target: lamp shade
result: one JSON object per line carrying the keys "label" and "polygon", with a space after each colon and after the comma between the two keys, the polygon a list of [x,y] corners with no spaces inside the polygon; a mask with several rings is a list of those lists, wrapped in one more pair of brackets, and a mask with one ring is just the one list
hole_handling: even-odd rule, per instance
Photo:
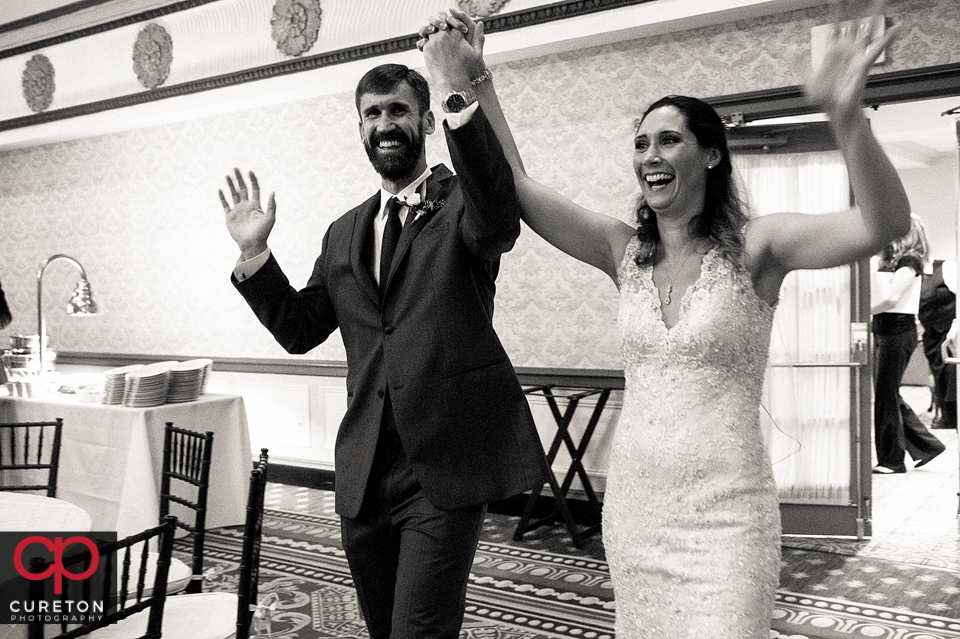
{"label": "lamp shade", "polygon": [[88,280],[82,277],[67,304],[67,314],[83,316],[96,315],[99,311],[96,303],[92,296],[91,288]]}

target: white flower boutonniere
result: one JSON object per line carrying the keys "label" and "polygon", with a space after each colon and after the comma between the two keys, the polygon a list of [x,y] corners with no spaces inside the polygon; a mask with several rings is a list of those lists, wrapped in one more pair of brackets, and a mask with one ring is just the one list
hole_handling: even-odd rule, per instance
{"label": "white flower boutonniere", "polygon": [[408,215],[412,215],[412,222],[415,223],[422,217],[433,213],[443,207],[444,203],[444,199],[428,200],[422,200],[420,193],[413,193],[405,199],[405,203],[409,208]]}

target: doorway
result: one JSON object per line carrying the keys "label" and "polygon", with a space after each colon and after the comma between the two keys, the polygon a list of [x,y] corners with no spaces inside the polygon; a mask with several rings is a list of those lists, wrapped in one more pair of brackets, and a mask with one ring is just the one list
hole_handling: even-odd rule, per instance
{"label": "doorway", "polygon": [[[960,93],[945,97],[883,105],[868,113],[874,130],[897,169],[909,196],[912,210],[922,219],[927,230],[931,260],[958,260],[958,217],[960,213],[960,156],[958,152],[960,109],[953,115],[946,113],[960,106]],[[905,539],[912,534],[916,543],[938,536],[956,539],[958,520],[958,489],[960,485],[957,430],[932,430],[948,447],[948,451],[922,469],[914,469],[908,460],[908,474],[873,478],[873,501],[874,536],[882,535],[885,540],[901,535]],[[913,385],[902,388],[901,393],[925,423],[932,421],[932,413],[927,412],[930,400],[930,388],[912,379]]]}
{"label": "doorway", "polygon": [[[780,487],[785,534],[872,535],[873,510],[886,516],[894,509],[873,501],[872,382],[867,348],[861,342],[869,336],[869,295],[866,263],[826,271],[810,280],[807,272],[784,286],[783,299],[825,294],[831,317],[821,317],[817,335],[832,326],[834,348],[824,342],[801,354],[795,341],[778,334],[781,342],[789,343],[788,354],[776,353],[777,339],[772,340],[771,377],[781,379],[772,385],[797,389],[793,398],[782,390],[771,393],[788,398],[788,409],[765,407],[772,455]],[[883,105],[868,112],[872,128],[900,174],[914,210],[924,221],[931,237],[931,259],[957,259],[957,230],[960,163],[957,152],[956,116],[940,115],[960,104],[960,96]],[[814,170],[828,159],[833,140],[822,113],[769,120],[731,129],[731,152],[743,156],[749,173],[758,167],[784,165],[783,174],[796,173],[795,164],[812,164]],[[800,415],[809,404],[799,396],[813,392],[819,405],[831,404],[827,415]],[[849,453],[849,463],[841,456],[829,461],[817,450],[831,446]],[[849,411],[845,411],[840,397],[849,393]],[[813,190],[822,200],[825,181]],[[801,205],[785,208],[775,210],[803,210]],[[765,180],[780,170],[771,167]],[[827,447],[820,443],[826,432]],[[882,489],[876,499],[885,499]]]}
{"label": "doorway", "polygon": [[[784,534],[870,536],[869,432],[871,415],[869,402],[864,401],[870,380],[864,262],[828,269],[790,272],[781,288],[775,317],[760,419],[777,483]],[[741,195],[755,216],[787,211],[816,215],[848,210],[852,203],[847,171],[827,121],[782,121],[739,126],[728,131],[732,159],[740,181]]]}

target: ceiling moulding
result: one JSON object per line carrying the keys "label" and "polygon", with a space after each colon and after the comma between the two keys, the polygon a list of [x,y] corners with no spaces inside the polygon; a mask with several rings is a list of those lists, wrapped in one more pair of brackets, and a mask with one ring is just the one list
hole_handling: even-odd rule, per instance
{"label": "ceiling moulding", "polygon": [[[353,85],[340,81],[333,89],[327,74],[342,80],[345,71],[366,60],[384,57],[419,68],[423,62],[415,47],[417,29],[423,16],[450,4],[450,0],[320,0],[324,15],[315,53],[291,58],[280,52],[270,35],[269,15],[275,0],[189,0],[97,24],[98,32],[85,37],[85,32],[61,34],[54,39],[58,44],[0,60],[0,133],[23,130],[15,146],[44,138],[42,128],[50,123],[137,106],[142,114],[165,99],[172,106],[181,101],[168,99],[189,96],[189,103],[214,102],[221,112],[257,103],[279,83],[286,99],[298,99],[321,93],[350,91]],[[702,0],[573,0],[543,4],[541,0],[510,0],[503,8],[517,10],[485,18],[489,36],[485,55],[491,64],[784,12],[822,4],[823,0],[713,0],[706,9]],[[173,35],[173,66],[165,85],[143,91],[131,69],[131,51],[136,33],[153,19]],[[22,67],[32,55],[49,55],[57,72],[55,93],[49,109],[32,114],[20,96]],[[168,121],[175,116],[163,112],[157,121]],[[358,38],[371,38],[375,41],[353,44]],[[0,148],[12,141],[0,135]]]}
{"label": "ceiling moulding", "polygon": [[168,0],[80,0],[64,6],[24,17],[10,22],[0,24],[0,59],[33,51],[133,24],[151,20],[219,0],[181,0],[172,3]]}
{"label": "ceiling moulding", "polygon": [[[0,59],[28,53],[135,24],[168,16],[215,3],[225,6],[235,4],[229,0],[184,0],[107,19],[101,17],[106,5],[105,0],[89,0],[78,3],[86,10],[62,15],[57,9],[37,16],[50,15],[54,25],[61,23],[73,24],[73,29],[50,27],[51,35],[32,33],[47,23],[33,24],[31,18],[0,25]],[[503,8],[507,10],[521,9],[484,18],[489,31],[517,28],[558,19],[575,17],[616,8],[658,1],[670,3],[672,0],[571,0],[549,3],[538,0],[507,0]],[[432,13],[457,4],[457,0],[438,1],[424,0],[322,0],[321,5],[342,5],[330,13],[351,14],[345,20],[375,27],[398,14],[415,18],[411,24],[419,25],[422,20]],[[126,4],[151,4],[166,3],[170,0],[128,0]],[[276,0],[262,0],[256,4],[271,7]],[[772,4],[754,0],[735,4]],[[24,26],[20,29],[15,28],[20,24]]]}

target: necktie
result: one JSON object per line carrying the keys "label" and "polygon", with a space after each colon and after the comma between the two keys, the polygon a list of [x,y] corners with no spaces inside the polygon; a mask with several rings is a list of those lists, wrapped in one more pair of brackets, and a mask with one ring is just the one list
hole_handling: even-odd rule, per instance
{"label": "necktie", "polygon": [[379,283],[381,292],[384,290],[397,244],[402,228],[401,222],[399,216],[399,212],[402,205],[396,198],[390,197],[387,204],[388,212],[382,240],[380,261],[379,268]]}

